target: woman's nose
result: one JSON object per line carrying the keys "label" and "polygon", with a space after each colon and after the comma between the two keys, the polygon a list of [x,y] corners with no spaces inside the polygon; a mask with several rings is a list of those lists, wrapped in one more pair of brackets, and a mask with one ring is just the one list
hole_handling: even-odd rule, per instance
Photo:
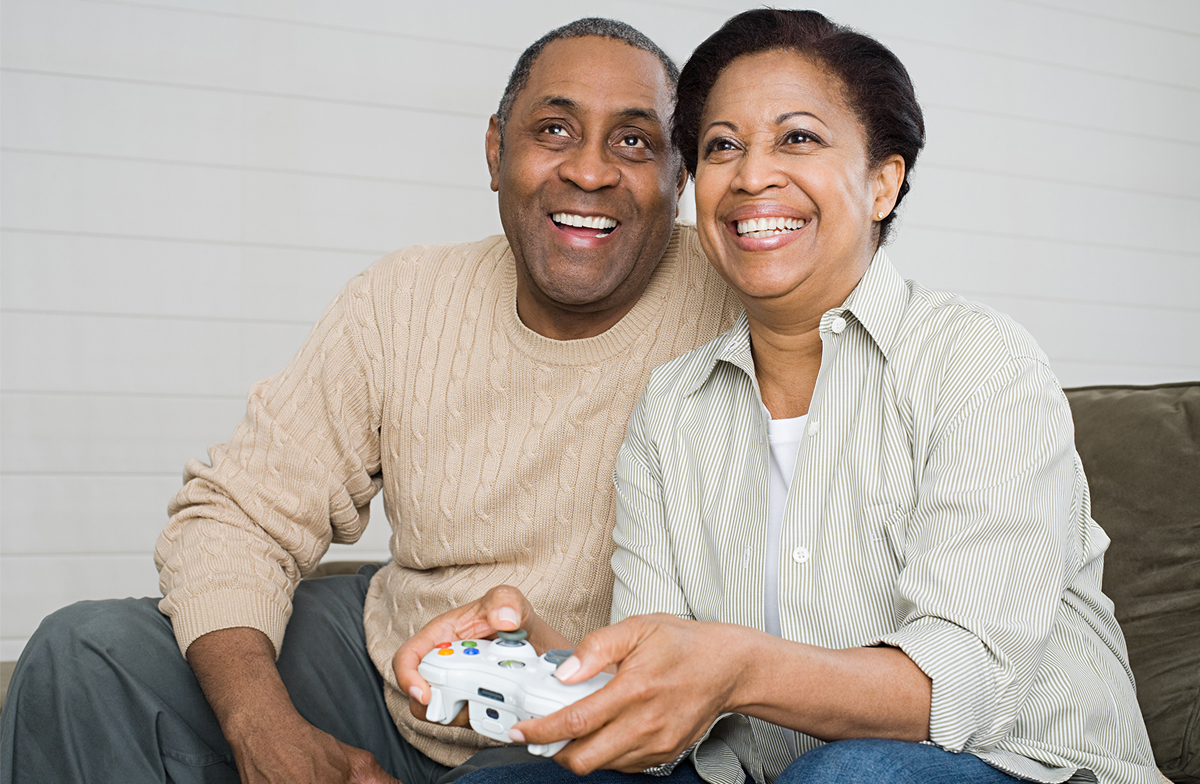
{"label": "woman's nose", "polygon": [[751,149],[737,161],[737,172],[730,184],[732,190],[755,194],[760,193],[772,187],[786,187],[787,177],[777,164],[773,156],[766,151]]}

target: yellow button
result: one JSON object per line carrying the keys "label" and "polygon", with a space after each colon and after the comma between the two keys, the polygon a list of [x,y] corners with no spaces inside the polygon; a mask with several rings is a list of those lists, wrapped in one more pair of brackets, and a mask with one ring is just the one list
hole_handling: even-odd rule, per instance
{"label": "yellow button", "polygon": [[449,655],[454,653],[453,649],[447,648],[438,651],[438,655],[442,656]]}

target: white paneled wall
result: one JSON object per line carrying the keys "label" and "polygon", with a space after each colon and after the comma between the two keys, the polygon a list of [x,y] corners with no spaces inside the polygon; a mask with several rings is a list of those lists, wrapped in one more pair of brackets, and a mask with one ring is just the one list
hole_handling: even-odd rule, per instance
{"label": "white paneled wall", "polygon": [[[580,2],[567,0],[420,2],[383,0],[0,0],[0,659],[14,658],[43,615],[75,599],[158,593],[151,550],[184,462],[232,432],[250,382],[280,370],[324,305],[350,276],[387,250],[413,243],[472,239],[500,231],[483,156],[483,133],[517,53],[544,31],[581,15],[609,15],[637,25],[680,61],[742,3],[695,0]],[[1200,379],[1200,254],[1192,244],[1200,205],[1200,5],[1190,0],[910,0],[830,0],[821,11],[879,37],[906,61],[926,110],[929,138],[891,255],[903,273],[931,286],[956,290],[1013,314],[1039,338],[1065,385]],[[377,521],[358,545],[335,547],[340,557],[385,557],[388,530]]]}

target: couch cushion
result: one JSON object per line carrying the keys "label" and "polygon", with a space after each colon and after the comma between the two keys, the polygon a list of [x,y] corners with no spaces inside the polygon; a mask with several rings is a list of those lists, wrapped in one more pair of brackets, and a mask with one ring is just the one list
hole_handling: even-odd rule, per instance
{"label": "couch cushion", "polygon": [[1065,389],[1073,413],[1077,445],[1090,485],[1093,517],[1113,540],[1105,560],[1104,590],[1112,600],[1126,638],[1141,705],[1157,764],[1174,782],[1200,782],[1200,382],[1149,387],[1111,386]]}

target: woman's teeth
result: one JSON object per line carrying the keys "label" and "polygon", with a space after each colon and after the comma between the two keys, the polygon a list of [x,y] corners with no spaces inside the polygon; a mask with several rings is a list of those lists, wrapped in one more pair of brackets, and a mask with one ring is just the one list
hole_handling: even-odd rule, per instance
{"label": "woman's teeth", "polygon": [[800,229],[805,225],[806,221],[802,219],[778,217],[771,217],[736,221],[736,228],[739,236],[754,238],[764,238]]}
{"label": "woman's teeth", "polygon": [[614,219],[604,216],[587,216],[565,213],[556,213],[551,215],[552,220],[557,224],[579,228],[589,228],[598,230],[597,237],[605,236],[618,226],[618,222]]}

